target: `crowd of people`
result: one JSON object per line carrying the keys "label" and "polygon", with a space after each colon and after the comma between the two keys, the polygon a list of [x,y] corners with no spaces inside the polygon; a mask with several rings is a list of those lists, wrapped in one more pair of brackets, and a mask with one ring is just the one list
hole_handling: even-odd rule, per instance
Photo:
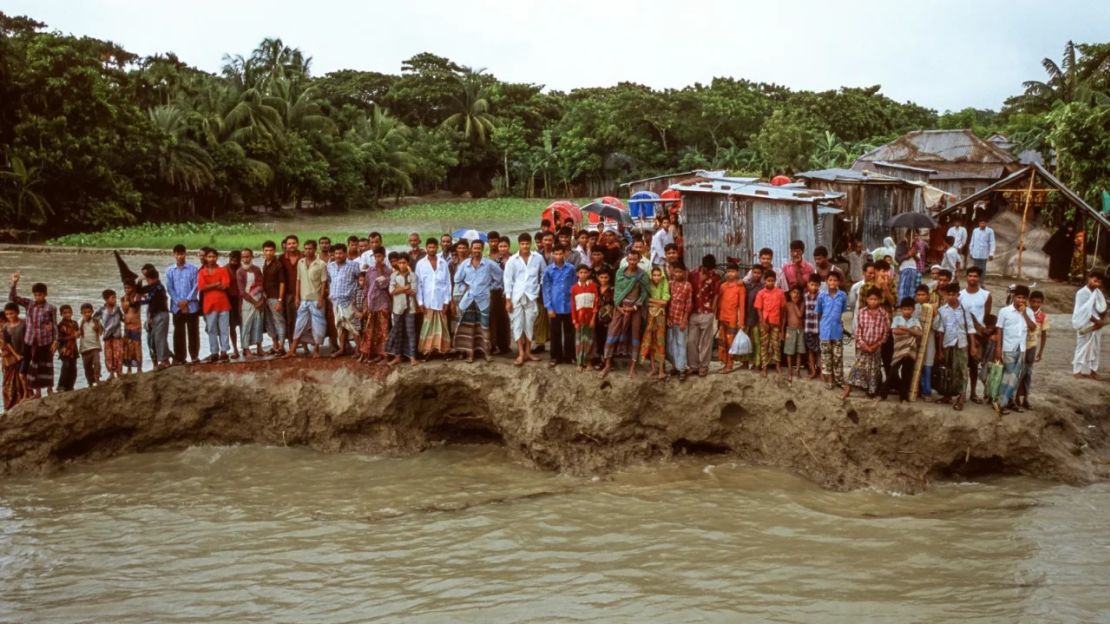
{"label": "crowd of people", "polygon": [[[633,378],[644,363],[659,381],[707,376],[715,353],[722,375],[746,368],[766,377],[772,371],[788,380],[819,379],[846,399],[855,388],[876,399],[934,400],[962,410],[966,402],[990,402],[997,412],[1028,409],[1033,368],[1043,355],[1049,331],[1043,294],[1020,285],[1010,289],[1002,306],[982,284],[985,263],[994,253],[994,238],[982,222],[971,234],[968,266],[961,252],[968,232],[949,231],[942,263],[927,268],[925,244],[917,231],[867,253],[856,240],[847,253],[847,275],[824,247],[813,248],[810,262],[803,241],[791,242],[789,258],[777,265],[771,249],[761,249],[749,268],[708,255],[691,268],[682,262],[681,228],[662,215],[648,231],[625,232],[611,226],[574,230],[570,221],[511,238],[492,232],[458,240],[410,234],[406,250],[387,252],[377,232],[335,243],[326,238],[302,241],[295,235],[262,244],[260,263],[252,249],[233,250],[222,264],[218,250],[203,248],[195,265],[182,244],[173,248],[174,264],[162,271],[147,263],[139,279],[123,278],[122,293],[104,289],[101,302],[81,304],[77,318],[70,306],[53,307],[45,283],[33,284],[30,299],[19,294],[20,274],[13,274],[2,330],[4,409],[54,390],[54,360],[60,361],[57,391],[73,390],[80,360],[88,385],[141,371],[144,349],[157,369],[200,361],[200,317],[204,317],[211,363],[241,358],[313,356],[350,357],[369,364],[415,365],[430,358],[512,357],[516,367],[538,361],[546,350],[548,366],[571,365],[606,376],[619,365]],[[1097,377],[1101,327],[1107,322],[1101,275],[1092,272],[1077,294],[1072,324],[1078,341],[1073,367],[1075,376]],[[854,360],[845,373],[844,344],[854,343]]]}

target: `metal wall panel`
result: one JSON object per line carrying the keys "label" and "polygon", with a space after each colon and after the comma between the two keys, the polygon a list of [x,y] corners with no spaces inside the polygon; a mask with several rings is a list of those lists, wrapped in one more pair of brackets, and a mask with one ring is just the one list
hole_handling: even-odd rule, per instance
{"label": "metal wall panel", "polygon": [[739,197],[705,193],[685,193],[683,197],[682,218],[685,250],[684,259],[688,267],[692,268],[700,265],[701,259],[705,254],[713,254],[721,264],[729,257],[739,258],[743,265],[751,262],[752,254],[749,219],[751,202]]}

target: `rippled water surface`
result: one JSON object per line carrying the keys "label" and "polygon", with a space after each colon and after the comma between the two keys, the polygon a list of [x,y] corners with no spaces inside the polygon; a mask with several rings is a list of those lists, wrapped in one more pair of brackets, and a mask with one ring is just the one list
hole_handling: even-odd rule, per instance
{"label": "rippled water surface", "polygon": [[1091,622],[1110,618],[1110,486],[1072,488],[1019,479],[941,486],[922,496],[893,496],[878,492],[830,493],[781,472],[710,463],[703,457],[638,468],[602,482],[531,471],[512,462],[497,447],[451,447],[408,458],[387,458],[264,447],[202,448],[137,455],[72,469],[54,477],[7,479],[0,483],[0,621],[39,622],[361,622],[372,620],[416,622],[701,621],[1018,621]]}

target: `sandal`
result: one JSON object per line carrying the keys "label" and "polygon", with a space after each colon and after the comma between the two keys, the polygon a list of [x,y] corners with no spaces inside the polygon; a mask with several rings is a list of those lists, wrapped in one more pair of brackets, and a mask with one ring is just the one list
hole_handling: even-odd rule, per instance
{"label": "sandal", "polygon": [[957,403],[953,404],[953,409],[956,411],[962,411],[963,407],[963,403],[961,402],[955,402]]}

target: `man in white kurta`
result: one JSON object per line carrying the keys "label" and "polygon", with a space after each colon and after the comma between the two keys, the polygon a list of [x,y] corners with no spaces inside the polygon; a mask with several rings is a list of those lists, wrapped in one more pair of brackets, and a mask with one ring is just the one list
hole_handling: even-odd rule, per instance
{"label": "man in white kurta", "polygon": [[543,273],[547,265],[542,256],[531,251],[532,240],[530,234],[524,233],[518,237],[519,251],[507,261],[503,275],[506,309],[509,314],[512,336],[518,346],[518,356],[514,362],[518,367],[525,362],[538,360],[531,353],[534,326],[538,312],[538,305]]}
{"label": "man in white kurta", "polygon": [[425,356],[433,352],[447,354],[450,350],[450,332],[447,321],[446,308],[451,303],[452,285],[448,263],[438,256],[438,241],[434,238],[428,238],[426,246],[426,254],[416,264],[415,273],[417,288],[416,297],[419,308],[423,315],[417,347],[418,351]]}
{"label": "man in white kurta", "polygon": [[1076,332],[1076,346],[1073,362],[1073,374],[1077,377],[1086,377],[1097,378],[1101,345],[1101,329],[1106,323],[1107,302],[1102,291],[1102,275],[1092,270],[1085,286],[1079,289],[1076,294],[1072,320],[1072,325]]}

